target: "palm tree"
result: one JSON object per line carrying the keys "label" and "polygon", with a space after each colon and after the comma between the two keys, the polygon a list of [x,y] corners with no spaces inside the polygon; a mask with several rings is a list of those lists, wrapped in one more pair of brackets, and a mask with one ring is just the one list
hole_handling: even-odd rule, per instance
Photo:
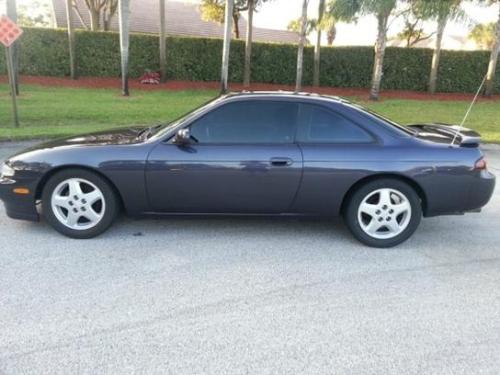
{"label": "palm tree", "polygon": [[315,48],[314,53],[314,58],[313,81],[313,86],[318,88],[319,84],[320,76],[321,42],[322,32],[321,26],[323,18],[325,11],[325,0],[320,0],[319,4],[317,24],[317,36]]}
{"label": "palm tree", "polygon": [[244,70],[244,75],[243,83],[244,87],[249,87],[250,83],[251,69],[251,56],[253,33],[253,15],[255,8],[255,4],[256,6],[255,0],[247,0],[248,11],[247,24],[247,31],[245,45]]}
{"label": "palm tree", "polygon": [[488,69],[486,81],[485,95],[490,96],[492,95],[494,87],[494,81],[497,64],[498,60],[498,56],[500,52],[500,5],[499,7],[499,12],[498,19],[496,24],[495,33],[495,40],[494,44],[492,48]]}
{"label": "palm tree", "polygon": [[[245,45],[245,51],[243,77],[243,84],[246,88],[250,85],[251,69],[251,59],[253,36],[253,19],[254,13],[258,7],[268,0],[233,0],[232,15],[233,29],[235,38],[240,39],[239,21],[241,12],[248,11],[247,24],[247,31]],[[200,6],[201,15],[203,20],[216,22],[222,24],[225,22],[225,8],[226,10],[225,0],[202,0]]]}
{"label": "palm tree", "polygon": [[299,40],[298,48],[297,61],[297,67],[296,84],[295,91],[297,92],[301,91],[302,87],[303,67],[303,63],[304,47],[306,42],[307,24],[308,26],[307,12],[308,4],[309,0],[303,0],[302,9],[301,24]]}
{"label": "palm tree", "polygon": [[120,40],[121,62],[122,91],[122,96],[129,96],[128,77],[129,51],[129,26],[130,4],[130,0],[119,0],[119,26]]}
{"label": "palm tree", "polygon": [[160,15],[159,20],[159,44],[160,60],[160,64],[161,82],[166,82],[166,35],[165,12],[165,0],[159,0],[159,11]]}
{"label": "palm tree", "polygon": [[72,0],[66,0],[66,8],[67,28],[69,48],[70,66],[70,76],[72,79],[76,79],[75,48],[75,37],[73,27],[73,9]]}
{"label": "palm tree", "polygon": [[468,38],[474,41],[476,45],[484,49],[490,50],[494,45],[496,38],[495,34],[496,28],[496,22],[490,22],[488,23],[480,23],[475,25],[468,35]]}
{"label": "palm tree", "polygon": [[327,44],[328,46],[332,46],[337,35],[336,24],[336,22],[332,15],[328,14],[326,14],[323,19],[322,26],[323,30],[326,31],[327,40]]}
{"label": "palm tree", "polygon": [[378,28],[375,49],[375,54],[372,81],[370,92],[370,100],[378,100],[380,90],[383,71],[383,64],[386,46],[388,25],[389,18],[396,6],[397,0],[332,0],[330,6],[332,14],[337,20],[352,21],[358,15],[363,15],[372,14],[376,16]]}
{"label": "palm tree", "polygon": [[225,13],[224,31],[223,50],[222,58],[221,79],[221,93],[226,93],[228,90],[228,83],[229,61],[229,56],[231,39],[231,35],[233,14],[234,0],[226,0]]}
{"label": "palm tree", "polygon": [[436,37],[435,48],[434,48],[430,75],[429,80],[429,92],[433,94],[436,90],[442,43],[445,28],[449,20],[464,18],[464,14],[460,7],[462,0],[442,0],[438,1],[418,0],[413,0],[413,6],[423,19],[435,19],[437,22]]}

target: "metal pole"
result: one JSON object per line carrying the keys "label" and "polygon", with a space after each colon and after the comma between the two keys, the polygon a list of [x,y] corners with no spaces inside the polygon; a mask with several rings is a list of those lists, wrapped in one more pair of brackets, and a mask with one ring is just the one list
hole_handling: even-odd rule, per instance
{"label": "metal pole", "polygon": [[5,52],[7,63],[7,67],[10,86],[13,110],[13,121],[15,127],[19,127],[19,123],[17,106],[16,93],[16,89],[15,74],[14,69],[12,52],[11,47],[6,47]]}
{"label": "metal pole", "polygon": [[[19,44],[17,40],[10,46],[12,55],[12,63],[15,91],[16,95],[19,95]],[[6,0],[6,14],[14,23],[18,23],[17,6],[17,0]]]}

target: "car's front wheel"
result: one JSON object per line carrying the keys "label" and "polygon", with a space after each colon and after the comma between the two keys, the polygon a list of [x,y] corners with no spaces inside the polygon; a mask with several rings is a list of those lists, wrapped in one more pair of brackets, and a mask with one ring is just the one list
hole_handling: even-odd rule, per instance
{"label": "car's front wheel", "polygon": [[345,214],[346,224],[355,237],[364,244],[375,247],[390,247],[398,245],[408,239],[416,231],[422,216],[422,211],[420,198],[413,188],[403,181],[392,179],[378,179],[364,185],[353,193],[349,200]]}
{"label": "car's front wheel", "polygon": [[44,219],[55,229],[68,237],[82,239],[95,237],[108,229],[113,222],[117,214],[119,205],[115,194],[109,183],[97,174],[83,169],[68,169],[57,173],[48,180],[43,190],[42,197],[42,204]]}

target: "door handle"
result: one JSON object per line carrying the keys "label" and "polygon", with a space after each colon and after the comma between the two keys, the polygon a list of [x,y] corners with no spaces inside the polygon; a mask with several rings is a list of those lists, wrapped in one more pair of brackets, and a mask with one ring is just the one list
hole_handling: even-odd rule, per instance
{"label": "door handle", "polygon": [[277,157],[275,158],[271,158],[270,163],[271,161],[271,165],[276,166],[289,166],[293,164],[293,160],[289,158],[283,158]]}

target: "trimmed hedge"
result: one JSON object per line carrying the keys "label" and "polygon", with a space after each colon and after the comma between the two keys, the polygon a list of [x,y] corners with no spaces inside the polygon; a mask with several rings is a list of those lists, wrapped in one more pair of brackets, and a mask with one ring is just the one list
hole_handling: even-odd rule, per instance
{"label": "trimmed hedge", "polygon": [[[222,39],[170,37],[167,40],[168,78],[179,80],[218,81],[220,74]],[[69,56],[66,29],[25,28],[20,44],[20,73],[30,75],[69,76]],[[323,47],[322,51],[321,74],[321,85],[339,87],[370,87],[373,61],[373,47]],[[81,76],[113,77],[120,75],[119,37],[117,33],[104,32],[76,31],[77,72]],[[386,51],[382,88],[426,91],[433,50],[388,47]],[[475,92],[487,69],[489,51],[453,51],[443,50],[441,60],[438,81],[438,90],[444,92]],[[287,44],[254,43],[252,65],[252,80],[256,82],[294,84],[296,72],[296,45]],[[135,78],[141,76],[146,69],[159,70],[158,36],[148,34],[132,34],[130,40],[130,77]],[[232,42],[230,60],[230,81],[242,82],[243,70],[244,42],[237,40]],[[304,85],[312,84],[313,47],[306,47],[304,59]],[[0,52],[0,73],[6,73],[3,48]],[[496,89],[500,92],[500,78],[496,82]],[[500,64],[496,72],[500,76]]]}

